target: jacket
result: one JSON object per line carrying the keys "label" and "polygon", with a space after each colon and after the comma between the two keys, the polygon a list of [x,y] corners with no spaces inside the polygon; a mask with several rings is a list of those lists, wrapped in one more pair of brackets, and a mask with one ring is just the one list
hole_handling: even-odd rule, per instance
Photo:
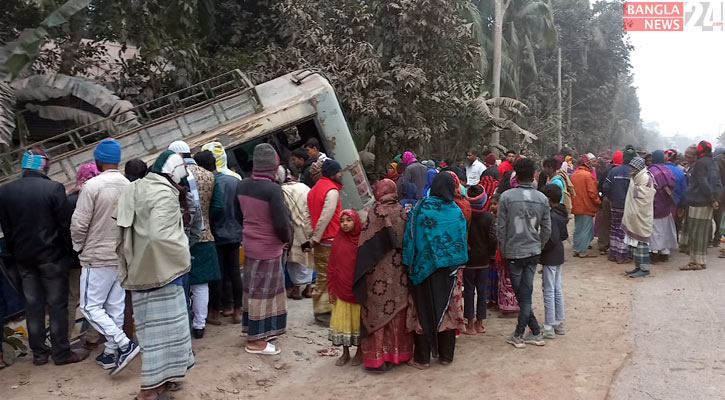
{"label": "jacket", "polygon": [[629,165],[624,164],[611,169],[603,185],[603,192],[610,200],[612,209],[620,210],[624,210],[625,203],[631,177],[631,171]]}
{"label": "jacket", "polygon": [[675,181],[675,188],[672,194],[672,197],[674,201],[676,206],[683,206],[686,198],[687,190],[687,178],[684,171],[675,164],[671,162],[664,163],[670,170],[673,174]]}
{"label": "jacket", "polygon": [[241,210],[237,196],[237,187],[242,181],[232,176],[217,172],[214,175],[215,181],[218,183],[223,201],[223,211],[214,215],[210,215],[212,232],[216,244],[219,245],[238,243],[242,243],[242,221]]}
{"label": "jacket", "polygon": [[570,178],[577,195],[572,197],[572,206],[571,213],[575,215],[587,215],[594,216],[600,208],[601,202],[599,195],[596,181],[592,174],[591,169],[581,165]]}
{"label": "jacket", "polygon": [[415,184],[417,189],[417,195],[416,200],[420,200],[422,197],[422,190],[426,183],[427,167],[423,166],[420,162],[416,161],[407,166],[397,182],[398,195],[401,200],[404,196],[406,186],[409,182]]}
{"label": "jacket", "polygon": [[342,185],[326,177],[319,179],[315,185],[308,194],[307,202],[310,215],[310,219],[313,228],[312,241],[319,243],[326,241],[330,242],[334,239],[338,232],[340,227],[341,203],[339,192]]}
{"label": "jacket", "polygon": [[71,221],[71,236],[73,243],[73,249],[79,253],[79,259],[82,266],[87,267],[113,266],[118,265],[118,258],[116,252],[116,247],[119,237],[119,232],[114,219],[118,199],[123,189],[131,183],[117,170],[107,170],[86,182],[81,191]]}
{"label": "jacket", "polygon": [[498,207],[496,225],[496,235],[499,241],[499,249],[504,259],[513,260],[523,259],[538,256],[551,235],[551,223],[548,199],[530,184],[519,184],[518,187],[507,190],[501,194]]}
{"label": "jacket", "polygon": [[300,175],[300,181],[306,185],[311,188],[315,183],[311,175],[310,169],[311,165],[317,161],[317,159],[308,158],[305,162],[302,168],[302,171]]}
{"label": "jacket", "polygon": [[163,287],[190,271],[191,258],[187,238],[185,234],[179,202],[179,191],[164,177],[155,173],[151,173],[145,177],[134,182],[126,187],[122,192],[117,204],[117,225],[122,229],[118,246],[119,266],[119,281],[125,290],[147,290]]}
{"label": "jacket", "polygon": [[2,226],[6,241],[7,250],[17,263],[23,265],[37,265],[67,261],[71,244],[69,227],[70,223],[70,216],[65,189],[62,184],[53,181],[40,171],[24,170],[21,178],[0,187],[0,226]]}
{"label": "jacket", "polygon": [[296,182],[285,183],[281,186],[285,199],[285,203],[290,211],[292,227],[293,227],[293,239],[289,250],[288,261],[305,265],[309,267],[313,267],[313,260],[310,253],[302,251],[301,245],[310,240],[313,231],[307,201],[307,197],[310,191],[309,187],[302,183]]}
{"label": "jacket", "polygon": [[551,222],[551,234],[549,239],[543,249],[540,260],[541,265],[552,266],[558,266],[564,264],[564,247],[563,242],[568,239],[568,232],[567,225],[569,217],[566,208],[563,204],[557,204],[551,208],[550,214]]}
{"label": "jacket", "polygon": [[468,230],[468,261],[466,265],[470,267],[484,267],[489,265],[496,252],[497,244],[495,230],[494,217],[490,212],[472,205],[472,215]]}
{"label": "jacket", "polygon": [[690,179],[688,183],[687,198],[687,205],[694,207],[698,207],[711,206],[713,202],[719,201],[723,188],[718,167],[712,157],[706,156],[697,160],[692,166],[690,173]]}
{"label": "jacket", "polygon": [[266,179],[249,178],[242,181],[237,187],[237,195],[244,224],[243,237],[245,256],[259,260],[267,260],[281,256],[284,245],[292,241],[292,233],[290,221],[290,213],[285,203],[282,190],[278,184]]}

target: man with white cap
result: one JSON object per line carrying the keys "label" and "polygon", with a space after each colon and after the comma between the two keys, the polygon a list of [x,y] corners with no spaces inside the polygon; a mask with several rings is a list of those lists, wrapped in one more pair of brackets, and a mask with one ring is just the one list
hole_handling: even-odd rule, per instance
{"label": "man with white cap", "polygon": [[[214,174],[201,166],[191,157],[189,145],[182,141],[175,141],[168,148],[180,155],[183,159],[189,174],[187,178],[194,200],[200,206],[202,217],[202,223],[199,241],[191,245],[191,269],[188,275],[189,290],[193,298],[192,309],[193,313],[192,326],[194,337],[198,339],[203,338],[205,330],[209,299],[209,282],[219,281],[221,276],[214,238],[211,232],[210,213],[215,214],[223,212],[223,202],[220,190],[215,182]],[[214,165],[215,161],[211,152],[204,151],[197,154],[200,159],[208,165]]]}
{"label": "man with white cap", "polygon": [[71,221],[71,236],[74,250],[78,252],[81,265],[80,309],[88,322],[101,334],[106,338],[105,348],[95,361],[105,369],[111,369],[111,376],[120,373],[140,351],[138,345],[128,338],[123,330],[125,302],[125,292],[121,287],[118,277],[118,257],[116,250],[119,234],[114,217],[116,212],[117,202],[123,189],[130,183],[119,170],[121,159],[121,147],[117,140],[108,138],[101,141],[93,152],[97,167],[101,174],[86,182],[80,194]]}

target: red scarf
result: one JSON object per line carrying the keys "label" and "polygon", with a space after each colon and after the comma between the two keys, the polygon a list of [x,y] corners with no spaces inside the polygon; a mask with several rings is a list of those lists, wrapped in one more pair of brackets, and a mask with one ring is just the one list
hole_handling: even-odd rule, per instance
{"label": "red scarf", "polygon": [[359,215],[353,210],[347,209],[342,211],[341,215],[346,215],[352,219],[354,223],[353,229],[349,232],[339,231],[334,240],[330,253],[327,276],[329,292],[336,297],[348,303],[357,304],[357,302],[352,291],[359,240],[362,229],[362,225]]}
{"label": "red scarf", "polygon": [[[321,177],[309,192],[307,198],[311,221],[313,229],[315,229],[320,218],[324,204],[325,198],[327,194],[330,190],[340,190],[342,185],[326,177]],[[339,223],[341,212],[341,203],[338,199],[338,203],[334,214],[322,236],[322,240],[333,239],[337,234],[339,230]]]}

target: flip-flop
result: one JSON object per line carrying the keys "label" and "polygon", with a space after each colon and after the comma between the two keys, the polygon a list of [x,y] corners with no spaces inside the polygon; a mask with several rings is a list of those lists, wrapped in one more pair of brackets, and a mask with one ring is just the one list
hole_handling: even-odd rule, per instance
{"label": "flip-flop", "polygon": [[596,256],[590,254],[584,253],[579,253],[575,254],[575,257],[580,258],[596,258]]}
{"label": "flip-flop", "polygon": [[274,345],[270,343],[266,343],[265,349],[261,350],[255,350],[245,346],[245,350],[246,352],[251,354],[268,355],[276,355],[281,353],[281,350],[279,349]]}

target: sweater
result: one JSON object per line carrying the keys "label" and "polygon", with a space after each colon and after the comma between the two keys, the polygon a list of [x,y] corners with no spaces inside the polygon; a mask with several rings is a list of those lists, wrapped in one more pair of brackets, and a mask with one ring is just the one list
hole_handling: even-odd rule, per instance
{"label": "sweater", "polygon": [[427,167],[423,166],[420,162],[415,161],[406,167],[403,173],[399,178],[397,182],[398,194],[399,198],[403,199],[405,192],[405,188],[408,183],[412,183],[416,185],[417,192],[416,195],[416,200],[420,200],[423,196],[422,191],[426,183]]}
{"label": "sweater", "polygon": [[273,259],[282,255],[284,245],[292,240],[292,233],[289,210],[286,206],[282,190],[278,184],[266,179],[250,178],[243,180],[237,187],[237,196],[239,203],[244,227],[243,238],[245,256],[259,260]]}

